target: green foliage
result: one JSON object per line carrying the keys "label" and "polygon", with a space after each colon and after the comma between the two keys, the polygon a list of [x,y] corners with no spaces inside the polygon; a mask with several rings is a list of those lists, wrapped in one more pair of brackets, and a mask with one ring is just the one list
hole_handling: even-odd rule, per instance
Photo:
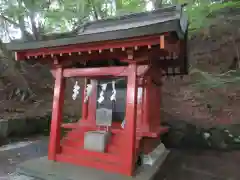
{"label": "green foliage", "polygon": [[[190,36],[204,29],[208,29],[209,27],[217,17],[217,16],[221,15],[221,10],[229,9],[234,7],[235,9],[238,8],[240,9],[240,1],[227,1],[229,2],[221,3],[217,3],[211,4],[208,2],[202,3],[197,6],[195,5],[188,6],[186,10],[190,19],[190,24],[189,28]],[[228,71],[227,73],[221,74],[213,74],[197,69],[192,69],[191,71],[191,75],[195,77],[196,76],[198,77],[193,79],[195,83],[191,85],[197,89],[216,88],[220,88],[228,86],[230,84],[239,84],[240,80],[240,72],[239,70],[235,71]]]}
{"label": "green foliage", "polygon": [[86,21],[90,19],[85,16],[89,14],[91,10],[89,4],[88,5],[86,1],[81,1],[67,0],[69,1],[58,2],[52,3],[48,9],[41,14],[44,18],[44,25],[45,33],[53,33],[57,32],[59,33],[63,32],[70,31],[79,23],[82,23],[82,21]]}
{"label": "green foliage", "polygon": [[212,4],[208,2],[210,1],[201,1],[201,3],[197,4],[189,4],[191,5],[187,6],[186,11],[188,14],[190,20],[190,24],[189,29],[190,33],[194,33],[204,28],[207,28],[211,25],[213,17],[216,16],[221,9],[234,7],[235,8],[240,8],[240,1],[231,1],[223,3],[214,3]]}
{"label": "green foliage", "polygon": [[81,1],[69,0],[65,1],[61,0],[0,0],[0,15],[7,17],[10,21],[6,22],[11,26],[14,24],[15,28],[20,26],[32,34],[30,19],[34,19],[35,23],[40,26],[45,34],[56,32],[63,32],[70,31],[86,21],[105,18],[111,16],[115,16],[144,11],[146,8],[147,3],[151,2],[159,7],[165,4],[179,4],[188,3],[186,10],[190,19],[190,32],[194,32],[197,30],[208,27],[211,23],[211,19],[214,13],[219,10],[226,7],[240,7],[240,1],[230,1],[223,3],[218,3],[210,4],[211,0],[203,0],[199,1],[193,0],[126,0],[85,0]]}
{"label": "green foliage", "polygon": [[239,83],[240,81],[240,70],[234,71],[232,70],[222,74],[210,74],[209,72],[205,72],[196,68],[191,70],[190,75],[195,76],[195,77],[194,81],[197,82],[191,85],[192,86],[199,89],[204,89],[219,88],[226,87],[228,84],[233,83]]}
{"label": "green foliage", "polygon": [[19,28],[23,31],[27,31],[32,35],[33,27],[32,22],[35,22],[38,27],[41,26],[41,30],[45,34],[59,32],[59,33],[64,32],[70,31],[76,28],[87,21],[99,19],[106,18],[110,16],[120,15],[128,13],[139,12],[144,10],[146,5],[146,0],[87,0],[81,1],[69,0],[65,1],[61,0],[50,0],[52,1],[44,0],[0,0],[0,15],[2,15],[2,20],[7,21],[10,28],[13,24],[15,28]]}
{"label": "green foliage", "polygon": [[[56,32],[63,32],[70,31],[86,21],[105,18],[111,16],[115,16],[144,11],[146,8],[147,2],[151,2],[156,5],[161,6],[159,3],[166,4],[179,4],[188,3],[186,10],[190,18],[190,30],[195,31],[210,25],[210,15],[219,10],[225,7],[240,6],[238,1],[210,4],[211,0],[203,0],[199,1],[193,0],[162,0],[158,1],[152,0],[87,0],[81,1],[69,0],[65,1],[61,0],[54,0],[50,1],[46,0],[0,0],[0,14],[10,19],[12,22],[8,22],[10,26],[15,22],[14,26],[22,26],[31,33],[31,23],[29,19],[33,18],[37,25],[40,26],[45,34]],[[23,22],[20,24],[21,18]]]}
{"label": "green foliage", "polygon": [[123,1],[116,1],[116,15],[122,15],[132,13],[140,12],[144,10],[146,6],[146,1],[144,0],[127,0]]}

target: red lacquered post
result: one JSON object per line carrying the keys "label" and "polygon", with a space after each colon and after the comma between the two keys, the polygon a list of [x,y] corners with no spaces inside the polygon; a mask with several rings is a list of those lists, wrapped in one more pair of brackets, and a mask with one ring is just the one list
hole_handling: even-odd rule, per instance
{"label": "red lacquered post", "polygon": [[82,92],[82,120],[86,120],[88,115],[88,102],[89,101],[85,102],[84,101],[86,94],[87,81],[88,81],[86,77],[85,79],[84,86]]}
{"label": "red lacquered post", "polygon": [[132,175],[135,169],[136,145],[136,117],[137,97],[137,66],[136,64],[132,64],[130,65],[129,66],[129,71],[127,72],[131,72],[128,76],[127,92],[126,119],[125,132],[124,134],[125,138],[125,142],[124,146],[121,147],[122,149],[123,154],[125,158],[125,164],[126,172],[128,175]]}
{"label": "red lacquered post", "polygon": [[62,113],[64,102],[64,94],[65,84],[65,80],[63,77],[63,69],[62,67],[58,67],[56,68],[55,81],[54,93],[53,104],[52,112],[51,129],[50,138],[48,156],[49,160],[56,160],[56,154],[60,152],[60,145],[61,127],[60,127],[62,119]]}

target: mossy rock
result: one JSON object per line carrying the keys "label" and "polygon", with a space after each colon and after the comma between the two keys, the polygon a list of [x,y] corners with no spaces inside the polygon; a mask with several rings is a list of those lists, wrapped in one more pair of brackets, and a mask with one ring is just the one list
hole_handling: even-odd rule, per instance
{"label": "mossy rock", "polygon": [[169,126],[169,132],[162,136],[162,139],[166,146],[172,148],[170,147],[191,148],[202,148],[206,149],[207,148],[211,149],[226,150],[240,149],[240,126],[239,124],[222,126],[217,126],[212,128],[206,129],[208,128],[201,128],[191,124],[189,124],[183,121],[177,120],[173,121],[165,122],[163,124]]}
{"label": "mossy rock", "polygon": [[222,129],[214,128],[213,128],[206,130],[205,133],[209,133],[210,135],[208,139],[205,140],[207,141],[210,148],[222,150],[227,150],[229,147],[227,142],[226,142],[224,130],[223,132]]}

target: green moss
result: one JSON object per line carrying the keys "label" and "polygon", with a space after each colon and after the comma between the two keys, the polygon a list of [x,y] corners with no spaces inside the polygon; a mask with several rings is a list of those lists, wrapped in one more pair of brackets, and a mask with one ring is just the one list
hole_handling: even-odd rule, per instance
{"label": "green moss", "polygon": [[230,2],[220,3],[209,4],[207,3],[201,3],[201,5],[197,6],[188,6],[186,9],[186,11],[188,15],[190,23],[189,25],[189,29],[190,35],[191,35],[202,29],[205,29],[209,27],[213,22],[222,12],[222,10],[230,9],[232,8],[237,9],[239,8],[240,10],[240,1],[228,1]]}
{"label": "green moss", "polygon": [[223,150],[239,150],[240,148],[240,124],[226,125],[217,126],[212,128],[201,128],[191,124],[189,124],[183,121],[175,120],[177,121],[169,121],[164,124],[170,127],[170,128],[169,132],[163,136],[163,141],[167,147],[190,148],[212,149]]}

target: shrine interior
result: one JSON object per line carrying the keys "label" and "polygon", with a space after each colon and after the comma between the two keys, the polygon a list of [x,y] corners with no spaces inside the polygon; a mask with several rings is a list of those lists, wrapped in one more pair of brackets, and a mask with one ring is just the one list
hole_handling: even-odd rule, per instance
{"label": "shrine interior", "polygon": [[[99,80],[98,82],[99,86],[98,84],[97,94],[99,95],[101,92],[101,88],[100,84],[104,84],[108,83],[108,85],[105,92],[105,97],[106,97],[103,103],[98,103],[97,98],[96,101],[97,105],[97,109],[104,108],[113,110],[112,111],[112,121],[115,122],[123,122],[126,114],[126,95],[127,82],[126,78],[120,78],[116,79],[108,78],[109,79]],[[115,101],[111,101],[110,98],[112,94],[112,88],[111,83],[114,79],[116,83],[115,87],[116,89],[116,99]]]}

